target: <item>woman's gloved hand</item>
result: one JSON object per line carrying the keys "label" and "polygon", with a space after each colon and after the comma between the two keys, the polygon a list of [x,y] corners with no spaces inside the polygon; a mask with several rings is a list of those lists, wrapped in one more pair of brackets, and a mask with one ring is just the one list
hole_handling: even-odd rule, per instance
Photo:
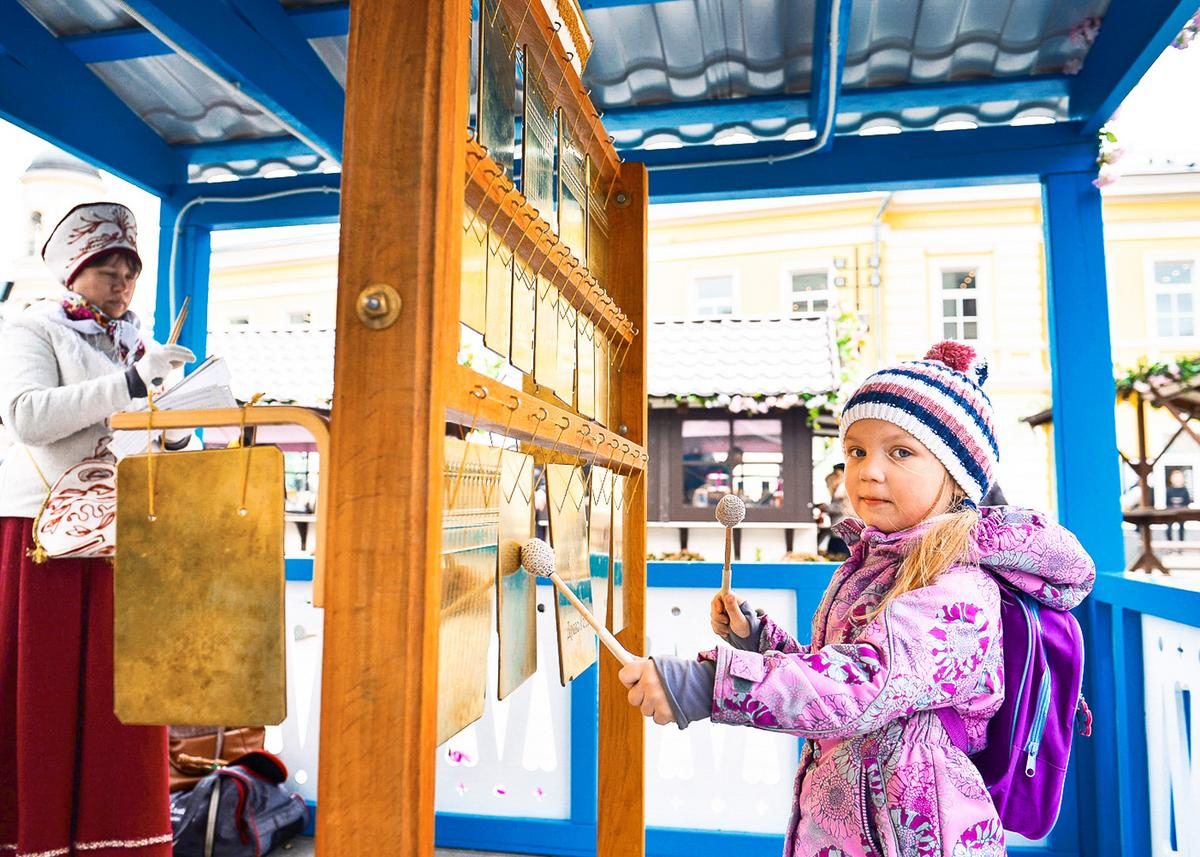
{"label": "woman's gloved hand", "polygon": [[165,378],[172,370],[187,363],[195,362],[196,358],[191,349],[178,345],[150,345],[143,356],[133,366],[148,390],[152,390],[162,385]]}

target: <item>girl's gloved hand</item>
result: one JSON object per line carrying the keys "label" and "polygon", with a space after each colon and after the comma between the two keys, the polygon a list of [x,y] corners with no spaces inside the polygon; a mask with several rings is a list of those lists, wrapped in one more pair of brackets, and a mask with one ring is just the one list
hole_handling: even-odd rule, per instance
{"label": "girl's gloved hand", "polygon": [[148,390],[153,390],[161,385],[170,371],[186,363],[193,363],[196,359],[194,353],[188,348],[178,345],[168,345],[160,346],[150,345],[144,355],[133,366]]}
{"label": "girl's gloved hand", "polygon": [[618,675],[619,679],[629,690],[627,697],[631,705],[640,709],[644,716],[652,718],[659,726],[675,722],[675,717],[670,704],[668,696],[654,662],[648,658],[640,658],[622,668]]}
{"label": "girl's gloved hand", "polygon": [[731,632],[740,638],[745,639],[749,637],[751,630],[748,622],[740,607],[740,600],[735,593],[729,592],[723,596],[719,593],[715,594],[710,605],[710,619],[712,630],[720,637],[728,641]]}

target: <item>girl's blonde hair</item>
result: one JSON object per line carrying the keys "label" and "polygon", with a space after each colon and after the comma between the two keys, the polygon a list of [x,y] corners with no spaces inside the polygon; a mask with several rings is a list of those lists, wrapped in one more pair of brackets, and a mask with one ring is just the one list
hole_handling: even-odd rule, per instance
{"label": "girl's blonde hair", "polygon": [[977,561],[974,537],[975,529],[979,521],[979,511],[975,508],[962,505],[960,495],[952,501],[951,510],[936,517],[902,561],[895,580],[881,601],[868,615],[869,621],[877,618],[893,600],[911,591],[928,585],[952,566],[959,563]]}

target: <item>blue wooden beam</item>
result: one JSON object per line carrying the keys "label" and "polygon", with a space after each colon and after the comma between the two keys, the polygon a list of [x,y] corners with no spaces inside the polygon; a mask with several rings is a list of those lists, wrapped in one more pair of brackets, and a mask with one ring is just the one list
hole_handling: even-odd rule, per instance
{"label": "blue wooden beam", "polygon": [[190,164],[199,165],[225,164],[232,161],[247,160],[256,160],[314,155],[313,150],[303,142],[291,136],[283,135],[267,137],[250,138],[194,144],[179,145],[173,146]]}
{"label": "blue wooden beam", "polygon": [[[817,5],[812,44],[813,52],[809,105],[810,126],[819,134],[833,112],[835,121],[839,106],[838,102],[849,34],[852,0],[839,0],[837,20],[833,20],[833,0],[822,0]],[[839,39],[835,56],[829,56],[830,40],[834,32],[835,26]],[[818,151],[826,151],[833,146],[834,135],[832,131]],[[831,81],[833,85],[832,97],[830,91]]]}
{"label": "blue wooden beam", "polygon": [[[955,107],[1001,101],[1047,101],[1067,97],[1071,77],[1063,75],[1045,75],[1036,77],[996,78],[967,82],[921,84],[890,87],[869,87],[841,90],[838,103],[838,113],[891,114],[910,108]],[[771,119],[784,119],[813,122],[810,100],[806,94],[794,94],[677,102],[606,110],[603,118],[604,126],[610,133],[620,131],[669,129],[690,124],[729,124]]]}
{"label": "blue wooden beam", "polygon": [[741,156],[770,157],[794,151],[797,143],[781,142],[736,146],[699,146],[639,153],[650,168],[650,190],[652,202],[673,202],[930,187],[1034,181],[1050,172],[1073,172],[1094,169],[1095,143],[1079,136],[1075,123],[1061,123],[1056,125],[992,128],[948,132],[926,131],[875,137],[849,136],[840,138],[834,150],[784,162],[655,171],[655,165],[693,163]]}
{"label": "blue wooden beam", "polygon": [[315,173],[275,179],[248,179],[229,182],[191,184],[179,191],[173,199],[180,207],[194,200],[204,200],[189,207],[181,222],[186,225],[216,229],[225,229],[296,225],[334,222],[338,221],[340,198],[340,174]]}
{"label": "blue wooden beam", "polygon": [[344,91],[276,0],[212,0],[203,4],[188,0],[128,0],[128,4],[148,26],[204,64],[207,68],[265,106],[296,133],[335,159],[341,161]]}
{"label": "blue wooden beam", "polygon": [[185,162],[94,74],[58,42],[44,27],[14,0],[0,1],[0,116],[67,151],[149,191],[162,194],[173,184],[186,181]]}
{"label": "blue wooden beam", "polygon": [[1153,63],[1178,35],[1184,24],[1197,10],[1197,0],[1112,0],[1096,40],[1085,58],[1083,68],[1073,82],[1071,96],[1071,113],[1083,119],[1082,134],[1094,134],[1111,116]]}

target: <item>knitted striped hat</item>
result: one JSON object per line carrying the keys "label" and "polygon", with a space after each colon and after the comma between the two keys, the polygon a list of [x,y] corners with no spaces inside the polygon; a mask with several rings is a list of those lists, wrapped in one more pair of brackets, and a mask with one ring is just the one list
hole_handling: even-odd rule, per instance
{"label": "knitted striped hat", "polygon": [[973,347],[959,342],[945,341],[932,347],[923,360],[903,362],[870,375],[847,401],[840,418],[840,432],[843,438],[848,428],[857,420],[876,419],[888,422],[908,432],[938,458],[969,500],[978,505],[992,484],[999,454],[995,436],[992,404],[981,388],[987,376],[986,362],[977,358]]}

